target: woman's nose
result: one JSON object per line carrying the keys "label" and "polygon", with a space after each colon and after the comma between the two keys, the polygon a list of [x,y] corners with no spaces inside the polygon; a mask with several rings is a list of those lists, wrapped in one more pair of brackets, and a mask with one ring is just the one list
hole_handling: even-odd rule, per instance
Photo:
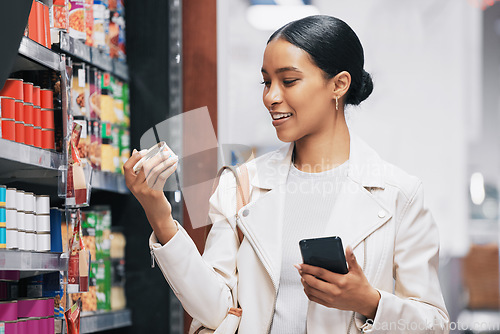
{"label": "woman's nose", "polygon": [[282,95],[279,87],[280,86],[271,84],[271,85],[268,90],[265,94],[264,97],[264,101],[265,105],[269,108],[274,104],[282,102]]}

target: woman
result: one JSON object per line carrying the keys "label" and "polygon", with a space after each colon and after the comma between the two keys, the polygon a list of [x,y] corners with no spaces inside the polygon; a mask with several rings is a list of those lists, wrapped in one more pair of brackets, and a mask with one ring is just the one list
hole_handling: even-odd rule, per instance
{"label": "woman", "polygon": [[[231,172],[222,174],[219,185],[211,198],[209,215],[213,224],[203,256],[199,254],[188,234],[172,217],[170,205],[161,191],[152,190],[148,183],[163,183],[176,169],[175,157],[158,158],[144,165],[144,171],[137,176],[130,169],[142,156],[136,151],[125,165],[127,185],[143,206],[154,232],[150,239],[151,250],[165,277],[188,313],[208,328],[217,329],[236,297],[243,311],[238,333],[353,333],[357,332],[424,333],[447,333],[448,318],[438,280],[439,238],[434,220],[423,204],[422,182],[384,161],[366,144],[348,129],[344,115],[345,105],[357,105],[370,95],[373,85],[369,74],[365,72],[363,50],[357,36],[345,22],[333,17],[318,15],[292,22],[279,29],[270,38],[264,53],[262,71],[264,88],[263,101],[269,111],[279,139],[289,144],[246,163],[250,180],[250,203],[240,210],[235,222],[236,184]],[[343,275],[302,264],[298,243],[299,239],[338,235],[347,246],[345,253],[350,273]],[[237,224],[245,236],[241,245],[234,231]]]}

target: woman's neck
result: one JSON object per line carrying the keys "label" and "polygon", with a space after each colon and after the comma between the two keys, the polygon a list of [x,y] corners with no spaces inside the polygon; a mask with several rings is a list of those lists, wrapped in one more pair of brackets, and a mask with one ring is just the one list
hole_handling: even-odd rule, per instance
{"label": "woman's neck", "polygon": [[350,137],[348,128],[345,122],[338,122],[338,125],[331,131],[315,134],[311,134],[295,141],[295,145],[292,160],[296,168],[304,172],[317,173],[332,169],[342,164],[349,159],[350,147]]}

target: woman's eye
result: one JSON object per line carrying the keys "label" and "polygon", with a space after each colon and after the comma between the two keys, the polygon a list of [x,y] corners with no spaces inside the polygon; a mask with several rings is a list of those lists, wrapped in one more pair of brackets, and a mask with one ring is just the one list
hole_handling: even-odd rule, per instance
{"label": "woman's eye", "polygon": [[297,81],[297,79],[292,79],[294,80],[285,80],[282,82],[286,85],[290,85]]}
{"label": "woman's eye", "polygon": [[267,87],[268,86],[270,86],[271,82],[269,81],[265,81],[265,80],[260,83],[263,84]]}

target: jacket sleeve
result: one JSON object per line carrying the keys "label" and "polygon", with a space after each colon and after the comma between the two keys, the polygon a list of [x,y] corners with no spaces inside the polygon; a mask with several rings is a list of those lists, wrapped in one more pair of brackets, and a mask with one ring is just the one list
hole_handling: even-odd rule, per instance
{"label": "jacket sleeve", "polygon": [[424,205],[424,197],[421,180],[416,186],[411,197],[404,206],[398,219],[394,251],[393,276],[395,280],[394,294],[379,289],[381,296],[375,318],[372,322],[365,322],[366,318],[356,313],[356,326],[368,333],[449,333],[449,318],[442,295],[438,277],[439,255],[439,239],[438,230],[432,215]]}
{"label": "jacket sleeve", "polygon": [[233,299],[232,290],[236,288],[237,281],[236,266],[236,256],[239,244],[235,230],[231,227],[230,222],[222,208],[229,205],[226,201],[236,201],[231,198],[231,194],[235,194],[236,188],[234,176],[230,178],[231,173],[223,173],[220,178],[219,185],[209,200],[209,216],[213,225],[207,238],[203,257],[198,251],[194,243],[184,228],[176,221],[178,232],[163,246],[159,244],[153,232],[150,238],[149,243],[151,251],[166,280],[186,311],[194,318],[200,321],[205,327],[213,329],[217,328],[226,316],[229,308],[233,307]]}

